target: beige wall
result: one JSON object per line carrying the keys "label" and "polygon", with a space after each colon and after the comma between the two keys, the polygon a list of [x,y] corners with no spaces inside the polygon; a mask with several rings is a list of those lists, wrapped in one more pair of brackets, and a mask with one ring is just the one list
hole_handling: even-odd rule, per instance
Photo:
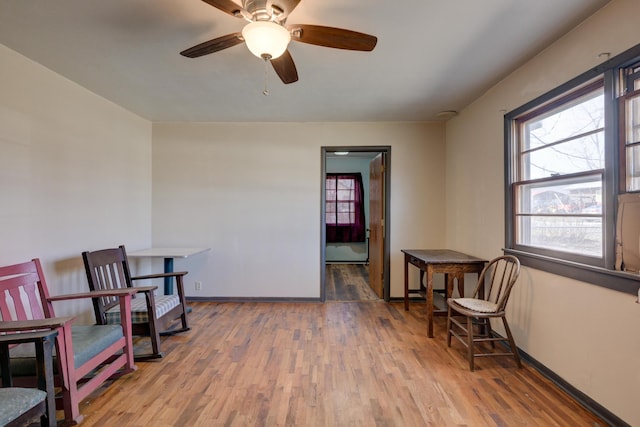
{"label": "beige wall", "polygon": [[[0,191],[0,265],[22,262],[37,257],[41,258],[51,293],[55,294],[88,291],[80,251],[124,243],[133,248],[147,247],[151,242],[151,124],[0,45]],[[57,314],[80,314],[86,318],[91,303],[56,303]]]}
{"label": "beige wall", "polygon": [[[640,3],[635,0],[619,0],[613,2],[497,85],[447,124],[446,178],[447,210],[447,242],[450,247],[485,257],[499,256],[504,243],[503,113],[515,108],[602,62],[598,54],[606,52],[616,55],[640,42],[640,26],[637,21],[640,11]],[[611,291],[604,288],[526,268],[512,296],[509,316],[518,346],[569,382],[631,425],[640,425],[638,398],[640,394],[640,306],[633,295]]]}
{"label": "beige wall", "polygon": [[[408,247],[440,247],[444,242],[444,228],[432,224],[443,224],[444,128],[442,124],[410,123],[259,123],[249,124],[217,123],[156,123],[153,127],[153,235],[154,245],[212,247],[210,253],[177,263],[175,268],[188,267],[188,295],[204,297],[273,297],[318,298],[320,294],[321,226],[321,147],[349,145],[372,146],[391,146],[391,294],[397,297],[403,294],[403,270],[400,249]],[[195,292],[193,283],[196,279],[203,282],[203,291]]]}

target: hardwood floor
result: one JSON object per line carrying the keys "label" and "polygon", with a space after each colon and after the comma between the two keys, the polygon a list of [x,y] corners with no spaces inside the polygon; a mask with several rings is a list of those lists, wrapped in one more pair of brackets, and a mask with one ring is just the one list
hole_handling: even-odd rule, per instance
{"label": "hardwood floor", "polygon": [[370,287],[368,281],[368,271],[366,265],[356,264],[326,264],[325,296],[327,301],[359,301],[378,300],[379,298]]}
{"label": "hardwood floor", "polygon": [[191,302],[191,332],[163,338],[164,360],[137,363],[138,370],[115,381],[87,399],[80,408],[86,418],[82,426],[452,426],[597,426],[604,424],[528,366],[518,370],[511,358],[485,358],[478,360],[476,372],[469,372],[462,346],[445,347],[445,317],[436,318],[434,339],[427,339],[424,304],[413,303],[409,312],[404,312],[402,303],[367,302],[291,303],[231,303]]}

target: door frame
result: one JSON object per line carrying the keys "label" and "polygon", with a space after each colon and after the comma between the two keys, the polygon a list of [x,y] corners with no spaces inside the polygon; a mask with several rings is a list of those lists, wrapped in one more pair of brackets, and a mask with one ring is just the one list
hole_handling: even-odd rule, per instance
{"label": "door frame", "polygon": [[384,215],[384,230],[383,259],[384,281],[383,280],[384,301],[388,302],[390,299],[390,248],[391,233],[390,220],[390,204],[391,146],[321,146],[321,186],[320,211],[321,217],[320,230],[321,234],[320,249],[320,301],[326,302],[326,217],[325,213],[326,195],[326,165],[327,153],[344,151],[355,152],[359,152],[382,153],[384,157],[384,165],[385,169],[384,180],[384,198],[385,202]]}

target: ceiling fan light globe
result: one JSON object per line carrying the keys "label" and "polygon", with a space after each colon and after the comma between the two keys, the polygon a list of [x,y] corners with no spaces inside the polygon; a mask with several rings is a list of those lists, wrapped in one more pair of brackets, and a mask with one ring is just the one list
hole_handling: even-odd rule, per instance
{"label": "ceiling fan light globe", "polygon": [[256,21],[248,24],[242,29],[242,35],[249,50],[256,56],[260,58],[264,58],[275,59],[279,57],[286,51],[291,38],[289,31],[282,26],[273,22],[267,21]]}

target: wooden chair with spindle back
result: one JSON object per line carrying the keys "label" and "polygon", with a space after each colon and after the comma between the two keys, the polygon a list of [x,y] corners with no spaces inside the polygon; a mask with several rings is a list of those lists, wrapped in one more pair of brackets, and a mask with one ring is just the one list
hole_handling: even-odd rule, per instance
{"label": "wooden chair with spindle back", "polygon": [[[488,263],[480,275],[475,289],[471,298],[451,298],[447,300],[448,306],[447,329],[447,345],[451,348],[451,338],[454,337],[467,347],[467,354],[470,371],[474,370],[474,357],[503,356],[513,356],[518,367],[522,367],[516,345],[507,321],[505,310],[512,288],[520,274],[520,262],[515,256],[505,255],[494,259]],[[509,343],[509,351],[499,352],[494,351],[484,352],[476,352],[480,343],[490,343],[495,351],[495,343],[500,341]],[[502,319],[507,338],[496,336],[493,332],[490,321],[491,318],[498,318]],[[474,333],[474,327],[479,329],[478,333]]]}

